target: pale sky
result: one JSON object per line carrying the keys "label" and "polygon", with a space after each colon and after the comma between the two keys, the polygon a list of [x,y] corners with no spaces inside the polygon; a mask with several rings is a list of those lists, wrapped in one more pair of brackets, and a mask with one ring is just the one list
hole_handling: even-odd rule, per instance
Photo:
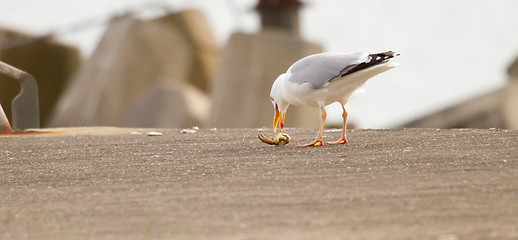
{"label": "pale sky", "polygon": [[[368,50],[393,50],[401,53],[399,67],[376,77],[366,84],[365,92],[347,106],[350,121],[362,128],[385,128],[392,127],[504,86],[506,82],[505,69],[518,54],[518,1],[512,0],[487,1],[475,0],[439,0],[433,1],[389,0],[356,1],[340,0],[306,0],[306,6],[301,15],[302,33],[306,39],[323,45],[326,52],[354,52]],[[91,54],[103,32],[105,26],[104,22],[112,16],[131,10],[142,16],[150,16],[162,12],[150,5],[164,5],[173,11],[188,8],[200,8],[209,20],[215,36],[223,48],[230,33],[236,31],[255,32],[258,28],[258,17],[252,10],[256,0],[173,0],[155,1],[133,0],[77,0],[73,1],[59,0],[18,0],[14,1],[2,1],[0,11],[0,27],[16,28],[29,33],[40,34],[57,31],[60,40],[80,47],[85,58]],[[75,23],[91,19],[97,26],[71,33],[67,30]],[[329,119],[340,122],[340,112],[331,107]]]}

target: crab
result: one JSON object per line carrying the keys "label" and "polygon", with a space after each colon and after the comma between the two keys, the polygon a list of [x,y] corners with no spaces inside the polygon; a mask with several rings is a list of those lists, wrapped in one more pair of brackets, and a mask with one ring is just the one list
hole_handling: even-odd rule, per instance
{"label": "crab", "polygon": [[290,141],[290,137],[288,134],[284,133],[278,133],[273,139],[273,140],[267,137],[262,134],[258,134],[258,138],[263,142],[272,145],[282,146],[288,144]]}

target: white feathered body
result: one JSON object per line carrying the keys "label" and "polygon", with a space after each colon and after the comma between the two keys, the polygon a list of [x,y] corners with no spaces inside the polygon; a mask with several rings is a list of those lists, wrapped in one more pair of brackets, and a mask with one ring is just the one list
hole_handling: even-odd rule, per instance
{"label": "white feathered body", "polygon": [[325,53],[311,55],[301,59],[296,62],[289,68],[285,74],[281,74],[273,84],[271,95],[280,98],[289,104],[318,107],[325,106],[338,101],[344,105],[350,100],[357,96],[365,82],[371,78],[398,65],[397,63],[386,61],[352,73],[341,77],[341,74],[345,71],[348,66],[353,66],[371,61],[368,51],[363,53],[347,54]]}

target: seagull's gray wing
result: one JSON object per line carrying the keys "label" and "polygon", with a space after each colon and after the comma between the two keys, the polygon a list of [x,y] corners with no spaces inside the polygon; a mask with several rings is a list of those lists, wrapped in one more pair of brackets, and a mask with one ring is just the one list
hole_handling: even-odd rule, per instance
{"label": "seagull's gray wing", "polygon": [[326,53],[322,53],[308,56],[297,61],[288,70],[288,81],[300,84],[309,84],[314,89],[325,87],[332,81],[353,73],[370,67],[378,64],[394,56],[394,52],[375,53],[371,54],[368,52],[363,52],[361,53],[346,54]]}

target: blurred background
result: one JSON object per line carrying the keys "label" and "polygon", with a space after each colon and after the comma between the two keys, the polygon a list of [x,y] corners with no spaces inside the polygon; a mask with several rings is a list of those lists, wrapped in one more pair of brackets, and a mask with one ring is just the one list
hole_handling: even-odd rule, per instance
{"label": "blurred background", "polygon": [[[152,127],[271,127],[273,109],[269,100],[269,91],[274,79],[296,60],[306,55],[321,52],[395,51],[400,53],[399,66],[368,81],[362,94],[347,106],[350,123],[358,128],[429,127],[440,128],[472,127],[481,128],[518,128],[518,14],[518,1],[510,0],[492,1],[448,1],[374,0],[370,1],[324,0],[167,0],[161,1],[131,0],[106,1],[96,0],[3,1],[0,10],[0,60],[32,74],[39,83],[41,127],[96,126]],[[287,115],[287,127],[317,127],[319,120],[318,109],[291,106]],[[10,101],[20,91],[16,81],[0,76],[0,103],[10,118]],[[341,126],[341,107],[332,105],[328,107],[328,126]]]}

